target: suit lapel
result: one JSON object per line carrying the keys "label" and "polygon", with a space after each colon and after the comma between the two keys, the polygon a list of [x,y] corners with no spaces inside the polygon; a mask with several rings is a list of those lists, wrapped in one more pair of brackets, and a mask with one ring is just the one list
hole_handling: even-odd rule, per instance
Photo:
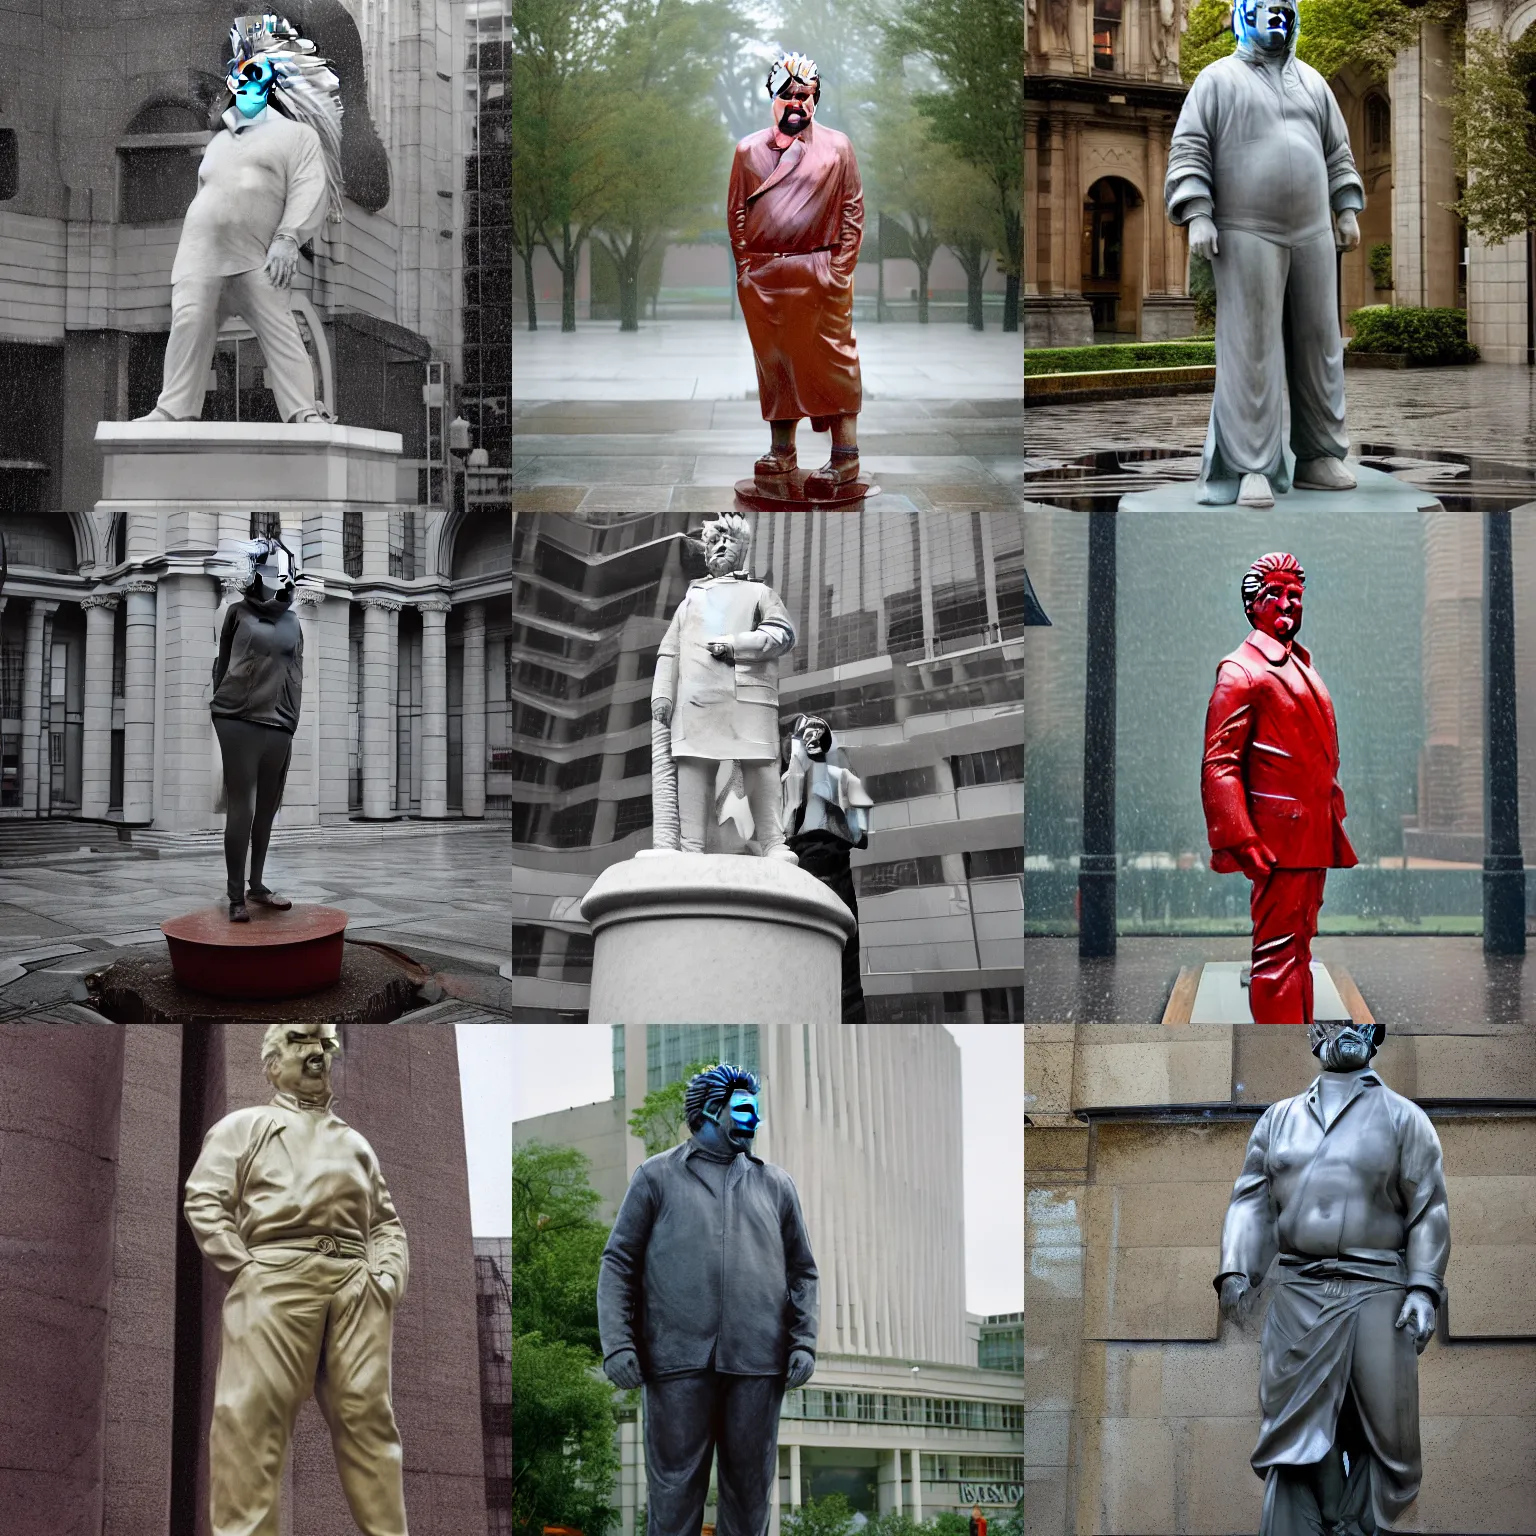
{"label": "suit lapel", "polygon": [[798,137],[783,153],[776,168],[755,190],[748,194],[746,201],[750,203],[781,182],[799,164],[805,153],[805,145]]}

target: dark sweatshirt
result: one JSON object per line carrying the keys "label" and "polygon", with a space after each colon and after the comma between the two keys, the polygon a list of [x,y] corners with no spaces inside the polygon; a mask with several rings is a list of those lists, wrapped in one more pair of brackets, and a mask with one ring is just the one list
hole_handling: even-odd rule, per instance
{"label": "dark sweatshirt", "polygon": [[261,601],[248,594],[227,611],[214,668],[211,713],[216,717],[231,717],[282,729],[291,735],[297,728],[301,704],[303,667],[302,626],[293,608],[271,600]]}

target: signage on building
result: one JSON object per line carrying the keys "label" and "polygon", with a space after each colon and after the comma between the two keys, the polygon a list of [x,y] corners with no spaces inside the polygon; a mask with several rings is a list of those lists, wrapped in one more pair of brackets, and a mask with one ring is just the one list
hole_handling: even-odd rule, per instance
{"label": "signage on building", "polygon": [[959,1484],[961,1505],[994,1505],[1013,1506],[1023,1498],[1024,1490],[1022,1483],[980,1483],[963,1481]]}

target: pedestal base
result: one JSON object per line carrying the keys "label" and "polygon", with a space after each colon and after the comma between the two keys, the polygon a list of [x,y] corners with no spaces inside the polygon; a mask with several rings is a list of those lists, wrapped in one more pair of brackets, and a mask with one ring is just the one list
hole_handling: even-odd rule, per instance
{"label": "pedestal base", "polygon": [[1276,497],[1274,509],[1258,509],[1226,505],[1210,505],[1197,501],[1201,489],[1196,481],[1180,481],[1148,491],[1127,493],[1120,498],[1119,511],[1129,513],[1221,512],[1271,518],[1282,512],[1331,515],[1436,510],[1441,504],[1432,493],[1416,485],[1351,459],[1347,465],[1358,481],[1355,490],[1331,491],[1300,488]]}
{"label": "pedestal base", "polygon": [[[1163,1024],[1253,1024],[1248,991],[1244,978],[1249,963],[1237,961],[1209,962],[1180,974],[1163,1019]],[[1314,1019],[1320,1021],[1374,1022],[1351,979],[1343,972],[1337,981],[1324,961],[1312,961]]]}
{"label": "pedestal base", "polygon": [[805,511],[820,508],[844,507],[880,493],[880,488],[866,475],[861,474],[853,480],[836,488],[831,496],[806,497],[804,484],[812,471],[798,469],[782,481],[770,483],[751,478],[735,482],[736,499],[752,511]]}
{"label": "pedestal base", "polygon": [[177,982],[188,988],[215,996],[259,1000],[300,996],[336,984],[341,974],[347,913],[335,908],[299,904],[284,912],[251,904],[249,924],[229,921],[227,903],[175,917],[162,924]]}
{"label": "pedestal base", "polygon": [[851,912],[822,882],[794,865],[743,855],[689,854],[651,851],[603,871],[581,902],[581,914],[594,930],[595,944],[588,1018],[591,1023],[837,1023],[841,1020],[842,949],[855,923]]}

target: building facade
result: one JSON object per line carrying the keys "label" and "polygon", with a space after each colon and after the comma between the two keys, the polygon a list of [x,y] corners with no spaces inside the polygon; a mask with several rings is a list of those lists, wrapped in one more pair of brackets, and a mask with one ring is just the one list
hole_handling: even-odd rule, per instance
{"label": "building facade", "polygon": [[[630,1026],[613,1027],[614,1099],[514,1123],[514,1146],[535,1140],[578,1147],[591,1162],[591,1182],[602,1197],[601,1219],[611,1221],[645,1149],[626,1124],[648,1093],[677,1079],[694,1060],[728,1060],[760,1073],[764,1109],[754,1153],[785,1168],[795,1179],[821,1278],[821,1323],[816,1374],[806,1387],[786,1395],[780,1423],[780,1461],[771,1531],[777,1536],[780,1509],[838,1490],[866,1515],[903,1509],[915,1518],[980,1502],[995,1516],[1018,1501],[1023,1479],[1023,1390],[1018,1373],[980,1368],[965,1309],[959,1048],[947,1030],[924,1026]],[[642,1427],[634,1418],[620,1425],[623,1536],[634,1536],[636,1512],[646,1505]]]}
{"label": "building facade", "polygon": [[[1017,514],[988,506],[952,513],[920,512],[893,496],[854,511],[752,514],[752,568],[785,599],[799,636],[778,677],[782,739],[802,711],[826,717],[875,801],[868,848],[853,853],[868,1017],[882,1022],[1005,1021],[1022,1017],[1022,762],[1023,534]],[[704,573],[695,542],[698,514],[599,509],[593,513],[514,513],[507,770],[513,783],[514,1003],[529,1019],[580,1018],[586,1007],[592,944],[577,905],[600,871],[650,845],[650,686],[656,651],[691,578]]]}
{"label": "building facade", "polygon": [[505,1238],[477,1238],[474,1244],[480,1355],[481,1408],[485,1463],[488,1536],[510,1536],[512,1526],[511,1375],[511,1237]]}

